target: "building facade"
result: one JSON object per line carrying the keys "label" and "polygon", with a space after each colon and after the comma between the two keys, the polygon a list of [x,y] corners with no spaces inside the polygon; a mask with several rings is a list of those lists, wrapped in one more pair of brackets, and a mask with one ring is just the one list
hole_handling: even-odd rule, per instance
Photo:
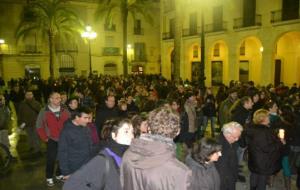
{"label": "building facade", "polygon": [[[204,58],[206,82],[207,86],[218,85],[222,83],[227,84],[232,80],[238,80],[244,82],[249,81],[253,81],[257,84],[265,85],[270,84],[277,84],[282,81],[287,85],[291,85],[294,83],[300,83],[300,17],[299,0],[209,0],[161,0],[161,51],[162,73],[166,78],[171,78],[172,72],[174,41],[176,28],[175,11],[181,11],[182,16],[181,21],[180,68],[180,77],[184,79],[197,80],[199,69],[199,64],[202,64],[201,59],[201,26],[204,26],[205,54]],[[181,9],[176,9],[176,5],[182,7]],[[201,22],[202,16],[204,23]]]}
{"label": "building facade", "polygon": [[[122,24],[120,17],[117,13],[108,25],[104,19],[95,19],[95,12],[97,8],[97,0],[69,0],[67,5],[72,8],[83,21],[85,25],[89,25],[97,33],[97,37],[90,41],[90,49],[87,41],[79,37],[66,43],[56,42],[56,56],[54,68],[55,77],[66,75],[88,75],[90,70],[89,61],[91,57],[91,65],[93,74],[101,74],[118,75],[123,74],[122,56],[123,38]],[[35,75],[45,79],[49,77],[49,55],[48,44],[37,36],[33,35],[28,38],[17,43],[15,35],[24,7],[28,1],[20,0],[0,0],[0,9],[1,13],[0,22],[0,37],[2,44],[0,40],[0,74],[6,81],[12,78],[16,78]],[[154,24],[146,22],[142,16],[137,14],[135,18],[128,16],[128,43],[127,47],[128,63],[128,69],[129,73],[144,73],[151,74],[160,72],[160,17],[159,12],[153,13]],[[159,9],[160,3],[154,0],[155,5]]]}

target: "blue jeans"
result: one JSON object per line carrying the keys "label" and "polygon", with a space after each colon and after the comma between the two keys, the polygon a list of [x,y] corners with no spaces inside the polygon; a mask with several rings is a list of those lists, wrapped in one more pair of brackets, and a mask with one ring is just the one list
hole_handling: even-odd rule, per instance
{"label": "blue jeans", "polygon": [[215,116],[207,117],[209,116],[204,116],[203,118],[203,122],[202,135],[204,136],[208,123],[209,119],[210,120],[211,126],[211,136],[214,137],[215,135],[215,130],[216,118]]}

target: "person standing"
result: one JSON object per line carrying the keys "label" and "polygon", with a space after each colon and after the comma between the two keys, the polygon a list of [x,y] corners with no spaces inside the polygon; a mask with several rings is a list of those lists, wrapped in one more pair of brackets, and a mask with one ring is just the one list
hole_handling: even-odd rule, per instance
{"label": "person standing", "polygon": [[231,121],[230,110],[231,107],[235,102],[238,98],[237,90],[236,88],[232,88],[228,90],[228,94],[229,94],[227,99],[226,99],[219,105],[218,118],[220,126],[220,128],[226,123],[230,122]]}
{"label": "person standing", "polygon": [[[40,138],[43,142],[47,143],[46,158],[46,182],[48,186],[54,186],[53,177],[56,163],[58,146],[58,142],[60,133],[63,127],[64,122],[68,120],[70,116],[69,112],[61,106],[61,100],[59,92],[51,92],[49,98],[49,102],[39,113],[38,118],[36,123],[36,127],[38,134]],[[60,167],[57,167],[56,172],[56,178],[60,180],[63,178],[60,171]]]}
{"label": "person standing", "polygon": [[176,147],[172,139],[178,134],[180,129],[179,124],[180,120],[179,115],[172,110],[169,106],[164,106],[154,110],[149,113],[148,122],[151,134],[143,134],[137,139],[133,140],[129,148],[125,153],[123,157],[123,161],[121,167],[121,183],[124,190],[141,190],[139,189],[156,190],[160,189],[169,190],[184,190],[189,189],[191,181],[191,171],[182,163],[176,159],[175,152]]}
{"label": "person standing", "polygon": [[242,126],[239,123],[235,122],[232,122],[228,123],[223,125],[223,126],[221,135],[219,136],[217,141],[222,147],[222,155],[219,159],[215,164],[220,176],[221,180],[220,190],[235,190],[238,174],[238,161],[237,150],[239,146],[238,141],[240,137],[243,130]]}
{"label": "person standing", "polygon": [[248,167],[250,171],[250,190],[266,190],[267,181],[268,177],[278,172],[281,168],[281,153],[283,148],[283,144],[285,144],[285,140],[275,136],[272,130],[269,126],[270,121],[268,111],[264,109],[259,109],[254,113],[253,120],[254,124],[247,128],[245,132],[246,136],[246,140],[248,148]]}
{"label": "person standing", "polygon": [[41,104],[37,101],[34,98],[33,92],[31,90],[27,89],[25,92],[25,98],[19,105],[19,109],[17,110],[18,120],[19,125],[25,130],[28,136],[28,137],[30,148],[33,152],[34,153],[40,153],[40,142],[37,133],[35,129],[35,126],[38,115],[41,108]]}
{"label": "person standing", "polygon": [[6,104],[6,100],[3,94],[0,94],[0,143],[3,143],[9,150],[10,145],[8,137],[8,133],[9,125],[11,118],[11,112],[9,108]]}
{"label": "person standing", "polygon": [[192,179],[193,177],[191,188],[193,190],[220,190],[220,177],[218,172],[215,167],[214,162],[218,161],[219,157],[223,154],[221,154],[221,146],[215,141],[217,140],[207,138],[203,138],[200,143],[193,147],[193,149],[191,155],[188,155],[186,159],[186,163],[188,167],[192,170]]}
{"label": "person standing", "polygon": [[91,110],[85,107],[82,107],[73,112],[71,119],[64,123],[64,127],[59,137],[58,146],[58,156],[59,164],[61,172],[65,180],[74,172],[91,159],[93,154],[92,153],[92,137],[89,129],[87,126],[90,121],[90,115],[92,112]]}

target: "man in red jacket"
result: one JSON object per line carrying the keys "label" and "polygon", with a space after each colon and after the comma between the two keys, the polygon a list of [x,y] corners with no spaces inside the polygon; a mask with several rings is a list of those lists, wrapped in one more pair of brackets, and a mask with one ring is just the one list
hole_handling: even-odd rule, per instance
{"label": "man in red jacket", "polygon": [[[40,111],[38,117],[36,125],[37,131],[41,140],[47,143],[46,158],[46,181],[48,186],[54,186],[53,176],[57,157],[58,143],[59,136],[61,131],[63,127],[64,122],[69,118],[69,112],[61,106],[61,99],[60,94],[56,92],[52,92],[49,97],[48,105]],[[59,166],[57,167],[56,174],[56,178],[59,179],[63,177],[60,172]]]}

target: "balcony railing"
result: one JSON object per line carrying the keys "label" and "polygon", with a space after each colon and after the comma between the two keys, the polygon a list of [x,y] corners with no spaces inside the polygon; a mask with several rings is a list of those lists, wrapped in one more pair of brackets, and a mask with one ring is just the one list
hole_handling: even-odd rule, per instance
{"label": "balcony railing", "polygon": [[142,28],[134,28],[134,35],[144,35],[144,29]]}
{"label": "balcony railing", "polygon": [[196,27],[192,28],[187,28],[182,30],[182,35],[183,37],[192,36],[196,36],[200,34],[201,32],[201,27]]}
{"label": "balcony railing", "polygon": [[117,56],[121,55],[120,50],[120,48],[118,47],[104,47],[103,50],[102,55],[105,56]]}
{"label": "balcony railing", "polygon": [[289,18],[283,18],[283,15],[282,10],[277,10],[275,11],[271,11],[271,21],[269,22],[274,23],[285,21],[291,20],[300,19],[300,14],[298,13],[299,14],[295,14]]}
{"label": "balcony railing", "polygon": [[234,19],[234,24],[233,28],[236,29],[247,27],[254,26],[261,26],[261,15],[257,14],[256,16],[255,14],[255,18],[251,24],[250,22],[248,23],[245,22],[243,17]]}
{"label": "balcony railing", "polygon": [[78,48],[76,44],[68,43],[70,44],[62,43],[57,43],[56,45],[55,43],[56,52],[78,52]]}
{"label": "balcony railing", "polygon": [[174,39],[174,33],[166,32],[164,33],[163,34],[163,38],[162,36],[163,40]]}
{"label": "balcony railing", "polygon": [[209,33],[211,32],[215,32],[226,31],[227,29],[227,22],[225,22],[223,21],[222,23],[218,24],[212,23],[214,24],[209,24],[205,25],[205,32]]}
{"label": "balcony railing", "polygon": [[41,54],[42,52],[43,46],[35,45],[26,45],[22,46],[18,46],[19,52],[25,54]]}

